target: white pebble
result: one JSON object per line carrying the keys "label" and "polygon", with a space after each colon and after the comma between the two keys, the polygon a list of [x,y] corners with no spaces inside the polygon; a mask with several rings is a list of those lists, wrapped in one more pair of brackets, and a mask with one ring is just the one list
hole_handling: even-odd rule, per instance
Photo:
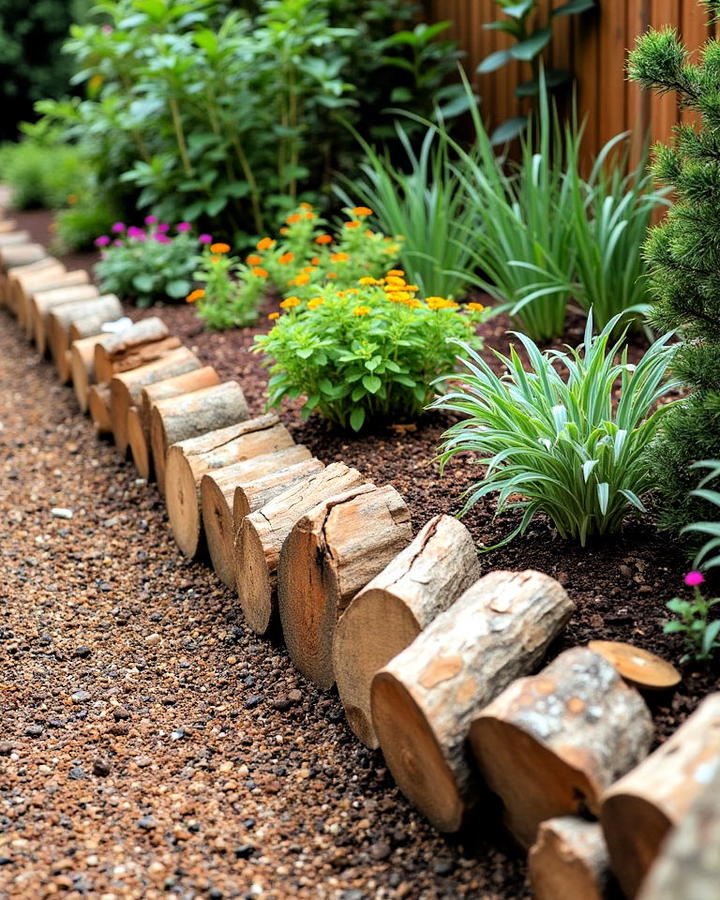
{"label": "white pebble", "polygon": [[54,517],[64,519],[73,519],[73,511],[68,508],[55,507],[51,509],[51,515]]}

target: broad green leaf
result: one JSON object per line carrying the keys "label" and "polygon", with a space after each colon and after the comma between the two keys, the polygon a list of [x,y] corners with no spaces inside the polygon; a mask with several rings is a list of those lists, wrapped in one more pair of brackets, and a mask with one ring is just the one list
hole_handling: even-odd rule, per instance
{"label": "broad green leaf", "polygon": [[350,425],[354,431],[359,431],[363,426],[365,419],[365,410],[361,407],[355,407],[350,416]]}
{"label": "broad green leaf", "polygon": [[548,44],[552,36],[552,30],[546,27],[538,30],[529,38],[514,45],[509,52],[514,59],[528,62],[535,58]]}
{"label": "broad green leaf", "polygon": [[595,6],[595,0],[568,0],[568,2],[553,10],[552,17],[557,17],[562,16],[579,14],[588,10]]}
{"label": "broad green leaf", "polygon": [[500,50],[488,55],[478,66],[476,70],[478,74],[486,74],[495,71],[513,60],[513,55],[510,50]]}

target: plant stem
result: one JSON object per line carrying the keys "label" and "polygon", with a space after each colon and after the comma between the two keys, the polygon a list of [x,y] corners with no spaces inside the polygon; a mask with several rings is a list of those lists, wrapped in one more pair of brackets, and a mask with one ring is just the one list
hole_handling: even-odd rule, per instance
{"label": "plant stem", "polygon": [[193,168],[189,156],[178,105],[176,98],[171,96],[168,100],[171,112],[179,151],[186,175],[193,175]]}
{"label": "plant stem", "polygon": [[237,136],[233,134],[232,142],[235,149],[245,178],[250,188],[254,222],[256,230],[261,234],[264,230],[264,223],[260,205],[260,197],[257,183],[244,150]]}

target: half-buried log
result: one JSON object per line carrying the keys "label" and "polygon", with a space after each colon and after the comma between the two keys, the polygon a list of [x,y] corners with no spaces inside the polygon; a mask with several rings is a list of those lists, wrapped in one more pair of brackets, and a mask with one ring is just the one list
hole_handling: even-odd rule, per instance
{"label": "half-buried log", "polygon": [[[236,491],[255,483],[252,479],[261,471],[266,479],[268,471],[275,484],[275,495],[324,468],[319,460],[312,458],[309,450],[300,444],[290,448],[212,471],[203,475],[200,484],[200,499],[203,527],[213,568],[220,579],[231,589],[235,588],[234,544],[237,526],[243,516],[235,520],[233,510]],[[277,454],[303,460],[278,470]]]}
{"label": "half-buried log", "polygon": [[372,725],[370,705],[370,686],[376,673],[414,641],[418,634],[481,576],[481,569],[472,537],[465,526],[454,517],[440,514],[431,519],[408,546],[352,600],[338,622],[333,645],[333,668],[341,700],[351,729],[366,746],[376,748],[379,744]]}
{"label": "half-buried log", "polygon": [[514,681],[482,711],[471,725],[469,740],[480,771],[491,790],[504,802],[506,827],[525,848],[534,842],[540,821],[566,815],[599,814],[602,793],[647,755],[653,738],[653,722],[644,700],[633,687],[628,686],[611,663],[583,646],[567,650],[536,675]]}
{"label": "half-buried log", "polygon": [[91,386],[97,382],[94,363],[95,355],[95,346],[99,343],[109,342],[115,337],[113,334],[101,333],[79,340],[73,341],[70,348],[70,362],[71,376],[74,392],[81,410],[86,413],[88,406],[88,393]]}
{"label": "half-buried log", "polygon": [[670,738],[640,764],[612,786],[603,797],[601,821],[613,869],[627,898],[635,897],[663,842],[673,827],[679,823],[699,794],[706,792],[720,761],[720,693],[714,693],[705,699],[696,710]]}
{"label": "half-buried log", "polygon": [[720,766],[717,766],[713,779],[698,794],[690,807],[664,845],[641,889],[640,900],[716,900],[720,894]]}
{"label": "half-buried log", "polygon": [[387,763],[400,789],[437,829],[448,833],[460,829],[466,810],[477,800],[477,788],[467,739],[472,722],[483,707],[498,695],[513,679],[532,670],[569,619],[574,605],[558,582],[541,572],[529,571],[521,572],[495,571],[480,579],[418,635],[414,641],[375,676],[371,689],[371,704],[374,727]]}
{"label": "half-buried log", "polygon": [[96,318],[100,319],[100,325],[89,332],[90,336],[98,333],[102,323],[118,319],[122,314],[122,307],[117,297],[113,293],[85,300],[74,301],[52,308],[48,314],[47,331],[47,340],[51,355],[61,380],[64,384],[70,379],[71,374],[67,359],[71,342],[70,335],[70,327],[76,321],[86,316],[89,312],[94,311]]}
{"label": "half-buried log", "polygon": [[176,338],[166,339],[150,344],[144,345],[133,354],[124,356],[124,365],[129,366],[131,360],[150,355],[153,359],[145,364],[141,363],[125,370],[117,372],[110,380],[111,396],[111,411],[114,439],[120,453],[124,455],[127,451],[129,441],[127,415],[131,406],[139,406],[141,399],[141,392],[144,387],[169,378],[199,369],[202,365],[196,355],[188,348],[176,345],[180,342]]}
{"label": "half-buried log", "polygon": [[[200,548],[201,531],[200,482],[205,473],[250,460],[260,459],[269,454],[284,452],[286,456],[275,460],[275,466],[282,468],[307,458],[308,452],[304,447],[298,450],[290,434],[275,415],[264,415],[196,438],[180,442],[170,447],[166,457],[167,508],[172,532],[182,552],[189,557],[195,556]],[[268,471],[264,467],[257,475]]]}
{"label": "half-buried log", "polygon": [[[4,285],[2,289],[5,303],[16,315],[21,325],[25,324],[24,320],[26,305],[30,295],[34,289],[47,283],[52,284],[55,279],[66,271],[66,267],[57,259],[48,256],[33,263],[12,269],[4,280]],[[0,278],[0,284],[4,279]]]}
{"label": "half-buried log", "polygon": [[158,317],[149,317],[133,324],[129,328],[114,336],[114,340],[96,349],[96,353],[94,363],[98,381],[109,381],[115,372],[126,370],[122,363],[128,356],[136,355],[144,345],[156,343],[169,337],[169,330],[163,321]]}
{"label": "half-buried log", "polygon": [[88,410],[91,420],[96,432],[99,436],[112,435],[112,426],[110,414],[110,389],[108,383],[103,383],[90,386],[87,399],[88,403]]}
{"label": "half-buried log", "polygon": [[244,422],[250,417],[249,408],[241,388],[236,382],[230,381],[179,396],[167,398],[156,403],[151,411],[150,438],[155,472],[160,493],[165,494],[165,473],[167,449],[173,444]]}
{"label": "half-buried log", "polygon": [[16,291],[17,303],[17,316],[23,327],[28,340],[35,340],[36,322],[36,316],[34,298],[35,294],[45,294],[46,292],[85,286],[89,285],[89,276],[85,270],[62,271],[51,278],[40,280],[35,280],[21,291]]}
{"label": "half-buried log", "polygon": [[82,283],[77,285],[33,292],[30,304],[30,315],[32,323],[32,338],[41,357],[45,357],[48,347],[47,341],[48,335],[48,315],[53,308],[69,302],[99,297],[99,290],[92,284]]}
{"label": "half-buried log", "polygon": [[149,480],[152,473],[152,461],[150,449],[150,415],[152,404],[155,399],[164,399],[219,384],[221,379],[213,367],[205,366],[147,385],[141,389],[138,405],[130,407],[127,414],[127,437],[133,461],[139,474]]}
{"label": "half-buried log", "polygon": [[620,895],[618,887],[609,867],[607,850],[600,825],[574,816],[565,816],[547,820],[540,825],[536,842],[531,847],[528,857],[530,881],[534,900],[619,900]]}
{"label": "half-buried log", "polygon": [[333,640],[338,619],[354,596],[391,562],[412,540],[410,513],[405,501],[393,487],[365,484],[321,502],[296,523],[282,546],[278,566],[278,604],[285,642],[296,668],[322,689],[329,690],[335,682],[332,659]]}
{"label": "half-buried log", "polygon": [[258,634],[265,634],[274,622],[277,609],[277,569],[282,545],[296,523],[319,503],[357,487],[364,482],[359,472],[341,463],[333,463],[318,473],[284,491],[263,507],[245,518],[239,523],[235,546],[236,585],[247,624]]}

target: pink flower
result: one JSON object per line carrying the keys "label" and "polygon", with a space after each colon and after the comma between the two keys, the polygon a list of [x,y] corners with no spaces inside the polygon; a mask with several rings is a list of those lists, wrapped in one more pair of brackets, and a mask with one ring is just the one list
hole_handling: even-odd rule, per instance
{"label": "pink flower", "polygon": [[121,233],[125,231],[125,224],[121,222],[115,222],[112,227],[112,233]]}
{"label": "pink flower", "polygon": [[179,233],[188,232],[192,229],[191,223],[187,222],[180,222],[177,227],[177,230]]}
{"label": "pink flower", "polygon": [[129,226],[127,230],[127,236],[131,238],[139,239],[140,237],[144,236],[144,232],[142,229],[135,226]]}
{"label": "pink flower", "polygon": [[148,215],[150,216],[145,217],[144,221],[146,225],[152,225],[156,223],[157,221],[157,217],[152,215]]}
{"label": "pink flower", "polygon": [[95,239],[94,244],[98,247],[102,247],[107,246],[110,242],[110,237],[106,235],[102,235]]}
{"label": "pink flower", "polygon": [[113,241],[113,245],[117,247],[121,247],[124,245],[123,244],[122,240],[117,239]]}
{"label": "pink flower", "polygon": [[702,573],[698,571],[694,570],[687,573],[684,577],[684,583],[689,586],[695,587],[700,585],[700,584],[704,583],[705,579]]}
{"label": "pink flower", "polygon": [[102,26],[102,30],[103,34],[108,35],[112,33],[113,31],[113,27],[108,24],[106,24]]}
{"label": "pink flower", "polygon": [[213,237],[208,234],[200,234],[198,240],[200,244],[213,244]]}
{"label": "pink flower", "polygon": [[161,233],[166,233],[170,228],[169,224],[165,223],[159,223],[157,226],[157,231]]}
{"label": "pink flower", "polygon": [[158,232],[153,235],[153,237],[158,243],[165,244],[171,244],[172,240],[166,235],[162,233]]}

